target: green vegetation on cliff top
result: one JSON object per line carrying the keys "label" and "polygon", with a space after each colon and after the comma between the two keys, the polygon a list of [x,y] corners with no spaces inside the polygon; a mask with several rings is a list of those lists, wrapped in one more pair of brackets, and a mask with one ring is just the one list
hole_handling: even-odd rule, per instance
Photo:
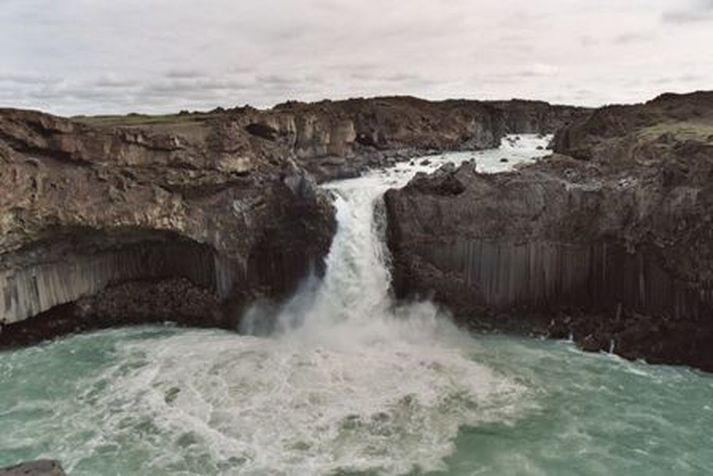
{"label": "green vegetation on cliff top", "polygon": [[688,140],[697,140],[705,142],[713,142],[713,120],[693,120],[689,121],[661,122],[653,126],[644,128],[638,131],[639,137],[644,140],[653,140],[665,134],[671,134],[675,139],[683,141]]}
{"label": "green vegetation on cliff top", "polygon": [[146,115],[142,114],[114,115],[82,116],[76,116],[72,117],[72,121],[94,126],[127,126],[160,125],[183,124],[189,123],[202,122],[215,115],[210,113],[193,113],[191,114]]}

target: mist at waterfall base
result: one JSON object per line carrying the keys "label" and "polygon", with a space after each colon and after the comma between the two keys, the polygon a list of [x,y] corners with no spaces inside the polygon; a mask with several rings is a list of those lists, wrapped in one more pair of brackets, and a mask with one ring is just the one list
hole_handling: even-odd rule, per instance
{"label": "mist at waterfall base", "polygon": [[285,305],[258,304],[245,315],[241,335],[225,331],[182,329],[169,326],[118,329],[70,337],[36,347],[0,353],[0,466],[35,458],[58,458],[72,475],[137,474],[167,475],[230,474],[425,474],[585,474],[704,474],[713,473],[713,377],[689,369],[649,366],[602,354],[583,354],[568,343],[489,335],[466,335],[430,302],[396,304],[389,294],[388,254],[384,246],[381,198],[386,188],[403,186],[416,171],[431,171],[445,163],[475,159],[479,171],[498,172],[548,153],[536,148],[547,141],[533,136],[505,140],[499,150],[448,154],[419,159],[357,178],[325,185],[334,194],[338,226],[323,279],[307,279],[298,293]]}

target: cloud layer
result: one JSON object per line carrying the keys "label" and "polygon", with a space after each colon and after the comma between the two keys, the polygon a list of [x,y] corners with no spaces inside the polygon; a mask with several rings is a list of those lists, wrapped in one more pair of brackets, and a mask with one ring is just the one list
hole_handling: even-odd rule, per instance
{"label": "cloud layer", "polygon": [[257,2],[226,0],[189,1],[185,0],[2,0],[0,15],[0,44],[4,45],[0,75],[0,105],[36,108],[63,114],[127,112],[164,112],[246,104],[267,106],[289,99],[311,100],[392,94],[411,94],[434,99],[451,97],[488,98],[524,97],[587,105],[644,100],[661,92],[713,88],[710,46],[713,42],[713,0],[541,0],[537,2],[521,0],[359,0],[264,0]]}

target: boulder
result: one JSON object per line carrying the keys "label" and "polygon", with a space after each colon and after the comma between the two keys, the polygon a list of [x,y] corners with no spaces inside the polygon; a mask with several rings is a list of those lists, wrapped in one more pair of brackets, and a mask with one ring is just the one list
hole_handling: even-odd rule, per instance
{"label": "boulder", "polygon": [[40,460],[38,461],[28,462],[5,468],[0,468],[0,476],[65,476],[66,473],[63,470],[59,462],[51,460]]}

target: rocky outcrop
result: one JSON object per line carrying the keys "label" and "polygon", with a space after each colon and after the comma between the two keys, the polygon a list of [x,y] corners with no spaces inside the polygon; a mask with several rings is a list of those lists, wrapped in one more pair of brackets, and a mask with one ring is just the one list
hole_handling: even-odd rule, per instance
{"label": "rocky outcrop", "polygon": [[235,327],[241,308],[257,296],[277,299],[289,295],[309,270],[319,271],[336,227],[330,202],[313,181],[290,157],[253,139],[236,124],[219,116],[206,121],[119,128],[94,127],[35,112],[0,110],[0,325],[0,345],[27,343],[52,335],[83,328],[138,322],[169,320],[198,325]]}
{"label": "rocky outcrop", "polygon": [[588,108],[554,105],[541,101],[533,101],[513,99],[509,101],[493,101],[487,103],[496,110],[502,124],[502,128],[508,133],[554,134],[567,126],[587,117],[591,112]]}
{"label": "rocky outcrop", "polygon": [[469,100],[452,100],[433,102],[411,97],[383,97],[371,99],[352,99],[344,101],[327,101],[311,104],[293,102],[282,104],[267,112],[261,120],[270,125],[279,136],[283,136],[305,166],[319,178],[326,179],[353,176],[370,167],[391,165],[397,160],[434,151],[485,149],[499,146],[501,138],[508,133],[524,133],[534,131],[553,133],[561,127],[589,113],[588,109],[565,106],[553,106],[543,102],[517,101],[485,102]]}
{"label": "rocky outcrop", "polygon": [[389,245],[393,255],[395,290],[399,296],[432,294],[437,300],[448,305],[461,320],[475,326],[543,332],[554,337],[571,336],[587,350],[610,350],[629,358],[645,358],[653,362],[689,364],[713,371],[713,312],[713,93],[697,93],[683,96],[666,95],[642,105],[606,107],[557,133],[554,156],[512,173],[482,176],[469,163],[456,170],[443,170],[431,177],[419,176],[401,191],[388,191],[386,199],[389,228]]}
{"label": "rocky outcrop", "polygon": [[66,473],[63,470],[59,462],[48,460],[41,460],[38,461],[23,463],[10,467],[4,468],[0,468],[0,476],[65,476]]}

